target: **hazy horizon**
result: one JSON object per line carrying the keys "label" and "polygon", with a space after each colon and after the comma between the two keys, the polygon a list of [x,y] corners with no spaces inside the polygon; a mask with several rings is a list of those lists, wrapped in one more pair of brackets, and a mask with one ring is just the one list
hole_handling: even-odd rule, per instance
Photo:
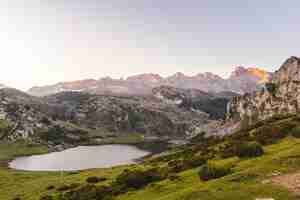
{"label": "hazy horizon", "polygon": [[179,71],[188,75],[206,72],[211,72],[226,78],[236,65],[248,67],[257,67],[270,71],[275,71],[287,57],[299,55],[300,47],[296,46],[300,31],[298,24],[300,17],[300,2],[293,0],[286,1],[274,0],[244,2],[236,0],[222,1],[213,0],[209,1],[200,0],[182,1],[171,0],[159,1],[136,0],[122,1],[87,0],[83,2],[79,0],[28,1],[22,0],[11,0],[7,2],[0,1],[0,51],[1,55],[0,64],[2,71],[0,75],[0,83],[23,90],[26,90],[33,86],[39,86],[52,84],[63,81],[69,81],[105,77],[120,78],[143,73],[155,73],[166,77]]}

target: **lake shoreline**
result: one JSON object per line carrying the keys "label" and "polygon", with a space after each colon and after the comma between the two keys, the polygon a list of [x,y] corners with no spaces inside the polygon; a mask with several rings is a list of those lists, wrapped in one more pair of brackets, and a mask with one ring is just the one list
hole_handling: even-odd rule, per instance
{"label": "lake shoreline", "polygon": [[[92,143],[84,144],[61,144],[62,149],[61,147],[60,149],[56,148],[51,148],[45,144],[39,143],[33,144],[35,145],[39,145],[47,147],[47,152],[43,152],[39,153],[35,152],[30,154],[26,153],[25,155],[15,155],[11,158],[10,159],[0,160],[0,167],[3,167],[10,170],[23,171],[27,171],[25,170],[20,170],[12,168],[9,166],[12,161],[18,158],[23,157],[41,155],[58,152],[60,152],[74,148],[76,148],[82,146],[88,146],[86,147],[94,146],[115,145],[128,145],[133,146],[141,150],[148,151],[150,154],[137,159],[136,160],[137,164],[143,163],[145,159],[155,155],[158,155],[169,150],[173,145],[178,146],[178,144],[177,143],[173,143],[172,140],[166,139],[146,139],[142,141],[131,142],[125,143],[105,142],[97,144]],[[185,143],[185,140],[179,140],[181,141]],[[82,170],[78,170],[76,171],[80,171]]]}
{"label": "lake shoreline", "polygon": [[[108,168],[130,164],[138,164],[143,163],[146,158],[159,154],[168,150],[171,144],[167,141],[157,140],[153,140],[149,141],[127,144],[107,144],[91,145],[93,144],[85,145],[73,145],[61,151],[50,151],[45,154],[37,154],[21,156],[18,156],[6,162],[6,167],[13,170],[24,171],[59,171],[60,168],[64,171],[79,171],[91,169],[97,169]],[[80,162],[76,161],[78,156],[81,156]],[[73,155],[67,154],[71,152],[76,152],[76,155],[72,154]],[[90,154],[84,154],[88,149]],[[111,149],[105,153],[104,149]],[[81,162],[82,158],[86,161]]]}

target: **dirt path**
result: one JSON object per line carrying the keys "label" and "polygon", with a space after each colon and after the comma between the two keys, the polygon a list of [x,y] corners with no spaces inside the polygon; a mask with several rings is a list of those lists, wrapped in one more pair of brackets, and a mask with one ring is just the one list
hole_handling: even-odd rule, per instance
{"label": "dirt path", "polygon": [[271,179],[272,183],[283,186],[290,190],[292,192],[297,193],[295,194],[300,195],[300,172],[296,172],[298,173],[284,175],[280,176],[277,176]]}

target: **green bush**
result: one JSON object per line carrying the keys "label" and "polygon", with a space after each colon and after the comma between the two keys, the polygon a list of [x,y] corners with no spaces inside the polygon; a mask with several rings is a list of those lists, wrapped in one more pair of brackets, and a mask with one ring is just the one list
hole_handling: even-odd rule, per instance
{"label": "green bush", "polygon": [[9,133],[11,129],[11,127],[7,121],[5,120],[0,120],[0,140],[4,138]]}
{"label": "green bush", "polygon": [[143,187],[149,184],[150,183],[161,180],[164,178],[161,174],[158,168],[150,168],[152,169],[144,170],[139,169],[131,170],[125,170],[117,177],[115,182],[114,185],[115,186],[119,187],[122,191],[126,191],[129,189],[138,189]]}
{"label": "green bush", "polygon": [[54,198],[52,196],[48,195],[41,197],[40,200],[54,200]]}
{"label": "green bush", "polygon": [[61,191],[66,191],[74,189],[80,186],[80,185],[76,183],[71,183],[73,184],[67,184],[61,185],[61,186],[57,188],[57,191],[63,192]]}
{"label": "green bush", "polygon": [[98,186],[88,184],[81,187],[76,190],[74,190],[64,193],[63,196],[58,200],[90,200],[94,199],[101,200],[111,200],[113,195],[112,196],[112,191],[110,187],[108,186]]}
{"label": "green bush", "polygon": [[179,176],[176,174],[170,174],[168,177],[169,180],[173,181],[177,181],[181,180]]}
{"label": "green bush", "polygon": [[97,190],[96,186],[92,185],[84,185],[77,190],[66,192],[63,196],[62,200],[85,200],[96,199],[97,195]]}
{"label": "green bush", "polygon": [[91,184],[101,182],[103,181],[106,181],[107,179],[103,177],[99,177],[93,176],[92,177],[88,177],[86,180],[87,183],[93,183]]}
{"label": "green bush", "polygon": [[219,164],[211,162],[206,164],[200,169],[199,174],[200,179],[204,181],[208,181],[208,180],[220,178],[227,175],[231,173],[231,166]]}
{"label": "green bush", "polygon": [[249,143],[244,143],[240,145],[237,146],[236,152],[237,156],[244,158],[245,157],[255,157],[262,156],[264,153],[264,151],[262,147],[259,143],[255,142],[247,142]]}
{"label": "green bush", "polygon": [[291,132],[292,136],[296,138],[300,138],[300,127],[299,126],[294,128],[291,130]]}
{"label": "green bush", "polygon": [[56,186],[50,185],[45,189],[50,190],[52,190],[56,188],[54,187]]}
{"label": "green bush", "polygon": [[185,163],[186,163],[187,167],[190,168],[198,167],[206,163],[206,159],[204,157],[200,156],[192,156],[191,158],[187,158],[182,161]]}
{"label": "green bush", "polygon": [[55,144],[59,144],[65,140],[65,130],[63,130],[60,126],[56,125],[50,128],[49,129],[49,130],[41,132],[40,134],[40,138],[46,141],[51,141],[55,143]]}
{"label": "green bush", "polygon": [[252,135],[253,139],[263,145],[270,144],[277,142],[278,140],[283,138],[287,136],[286,131],[287,130],[283,130],[282,126],[278,125],[265,125],[255,130]]}
{"label": "green bush", "polygon": [[266,83],[265,85],[268,92],[269,92],[274,96],[275,96],[278,90],[279,86],[277,84],[273,83]]}
{"label": "green bush", "polygon": [[186,170],[201,166],[202,165],[206,163],[206,159],[204,157],[200,156],[194,156],[192,155],[188,157],[189,158],[181,159],[176,159],[169,162],[168,163],[169,172],[172,173],[179,173]]}
{"label": "green bush", "polygon": [[187,170],[188,168],[187,164],[183,162],[185,161],[179,159],[177,160],[173,160],[168,163],[169,171],[171,173],[177,173]]}

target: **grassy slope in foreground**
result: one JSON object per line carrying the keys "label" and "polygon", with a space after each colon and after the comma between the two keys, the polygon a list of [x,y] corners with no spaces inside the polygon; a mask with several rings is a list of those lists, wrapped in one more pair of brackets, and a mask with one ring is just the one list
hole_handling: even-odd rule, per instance
{"label": "grassy slope in foreground", "polygon": [[140,199],[147,200],[221,200],[241,200],[252,200],[258,198],[271,198],[283,200],[291,200],[296,199],[296,196],[290,193],[284,188],[274,185],[269,182],[263,184],[264,180],[268,180],[272,176],[277,173],[283,174],[293,172],[300,169],[300,139],[288,138],[279,143],[265,147],[266,154],[262,157],[251,159],[240,159],[235,157],[217,161],[220,162],[232,162],[235,166],[231,175],[218,179],[206,182],[200,181],[198,177],[198,169],[193,169],[180,174],[180,179],[176,181],[172,181],[168,180],[153,184],[140,191],[129,193],[118,197],[117,200],[136,200]]}
{"label": "grassy slope in foreground", "polygon": [[[262,184],[262,181],[269,178],[274,172],[283,174],[300,170],[300,139],[286,138],[279,143],[265,147],[266,154],[262,157],[251,159],[241,159],[234,157],[217,161],[220,162],[231,162],[235,164],[234,173],[228,176],[218,179],[206,182],[200,181],[197,174],[198,169],[189,170],[179,174],[180,179],[173,181],[167,180],[151,184],[142,190],[130,192],[124,195],[117,197],[117,200],[178,200],[214,200],[218,199],[226,200],[230,199],[233,200],[237,199],[250,200],[257,198],[271,198],[285,200],[297,199],[285,189],[271,184]],[[61,173],[45,172],[25,172],[12,170],[2,166],[0,169],[0,199],[7,200],[17,197],[28,200],[34,200],[46,194],[52,194],[56,191],[48,191],[46,187],[53,185],[57,188],[64,183],[78,183],[83,184],[88,176],[104,176],[109,178],[108,182],[116,177],[122,170],[132,166],[126,166],[109,169],[100,169],[65,173],[62,178]],[[1,159],[10,159],[19,154],[45,153],[45,148],[23,144],[0,144],[0,155]],[[16,150],[20,145],[22,150]]]}
{"label": "grassy slope in foreground", "polygon": [[[265,154],[260,157],[249,159],[243,159],[236,157],[230,157],[224,160],[216,154],[215,162],[222,163],[229,163],[234,166],[231,174],[221,178],[205,182],[201,181],[198,176],[199,167],[176,174],[179,178],[152,183],[146,187],[137,191],[131,190],[127,193],[116,197],[117,200],[179,200],[236,200],[250,200],[258,198],[271,198],[285,200],[292,200],[297,198],[283,187],[272,185],[268,180],[276,174],[286,174],[300,170],[300,140],[290,136],[292,128],[300,125],[300,117],[290,117],[286,118],[276,118],[264,122],[242,133],[235,134],[237,141],[240,142],[254,139],[263,142],[275,144],[264,146]],[[55,196],[61,193],[57,189],[66,184],[78,184],[79,188],[86,184],[86,178],[93,176],[105,177],[109,180],[99,183],[98,185],[111,183],[124,169],[131,169],[136,166],[124,166],[108,169],[101,169],[89,170],[78,172],[70,172],[62,174],[55,172],[25,172],[8,169],[4,163],[17,156],[44,153],[48,150],[42,146],[38,146],[21,142],[10,144],[0,144],[0,181],[0,200],[9,200],[18,197],[22,200],[39,200],[41,196],[48,194]],[[215,152],[222,144],[230,141],[229,137],[219,144],[210,142],[212,149],[203,150],[205,154]],[[151,162],[150,165],[155,166],[162,166],[168,164],[164,161],[157,161]],[[176,162],[181,159],[186,157],[186,154],[180,154],[174,158]],[[150,162],[146,162],[138,167],[147,167]],[[54,186],[54,189],[46,190],[50,186]],[[94,200],[92,199],[78,199],[81,200]],[[188,147],[182,147],[183,150]],[[198,147],[202,146],[201,142]]]}

